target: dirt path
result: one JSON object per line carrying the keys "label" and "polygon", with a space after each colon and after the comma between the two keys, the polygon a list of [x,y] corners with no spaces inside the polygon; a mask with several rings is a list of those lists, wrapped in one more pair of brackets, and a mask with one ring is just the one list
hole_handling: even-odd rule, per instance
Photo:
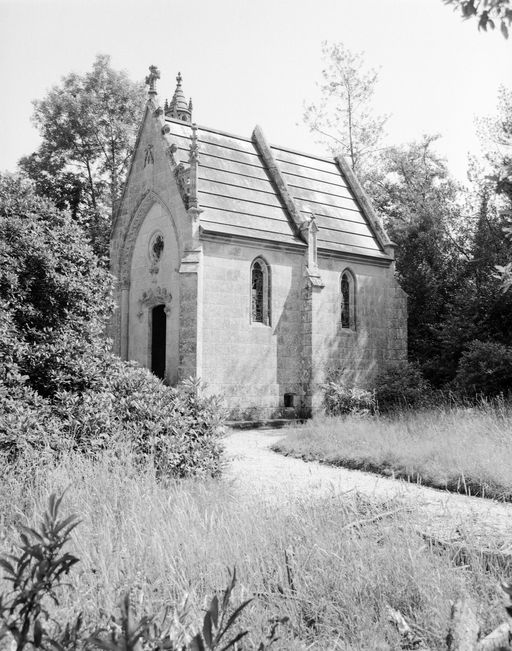
{"label": "dirt path", "polygon": [[283,456],[269,449],[274,442],[285,435],[284,430],[232,430],[225,439],[226,454],[230,461],[226,476],[241,493],[261,494],[262,499],[273,499],[286,500],[288,496],[309,496],[340,495],[351,491],[355,491],[378,500],[397,499],[406,509],[410,507],[422,531],[439,539],[453,541],[467,540],[486,548],[497,549],[512,554],[512,504],[503,504],[490,500],[454,494],[364,472],[334,467]]}

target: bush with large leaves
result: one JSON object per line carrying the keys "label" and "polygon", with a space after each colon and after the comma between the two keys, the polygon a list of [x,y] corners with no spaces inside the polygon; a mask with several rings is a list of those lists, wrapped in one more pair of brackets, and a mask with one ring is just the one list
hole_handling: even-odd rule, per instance
{"label": "bush with large leaves", "polygon": [[0,453],[11,464],[26,450],[49,450],[56,453],[64,447],[72,447],[87,452],[97,452],[118,439],[128,440],[138,458],[152,457],[161,473],[182,476],[200,473],[218,474],[220,467],[219,433],[221,428],[220,410],[216,399],[203,397],[198,383],[189,383],[177,389],[168,388],[147,371],[123,362],[111,354],[104,333],[113,306],[111,294],[112,279],[85,240],[84,234],[68,215],[35,194],[30,184],[15,177],[0,177]]}

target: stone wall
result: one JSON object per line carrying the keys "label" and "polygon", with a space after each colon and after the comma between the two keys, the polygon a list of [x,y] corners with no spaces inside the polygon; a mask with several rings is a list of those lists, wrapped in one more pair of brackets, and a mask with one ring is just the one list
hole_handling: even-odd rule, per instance
{"label": "stone wall", "polygon": [[[172,297],[168,313],[167,345],[168,349],[167,378],[172,384],[178,380],[180,365],[187,371],[196,369],[195,346],[191,348],[192,360],[183,358],[179,351],[181,278],[178,274],[182,259],[192,239],[191,221],[185,207],[173,173],[171,161],[172,154],[162,133],[162,121],[154,112],[152,106],[148,104],[125,189],[113,227],[111,239],[111,269],[117,280],[115,297],[118,307],[110,328],[114,351],[125,359],[134,359],[149,367],[149,312],[152,302],[149,292],[158,293],[157,289],[168,291]],[[165,239],[164,258],[157,275],[150,272],[151,262],[148,256],[148,240],[154,230],[162,230]]]}
{"label": "stone wall", "polygon": [[[180,306],[180,285],[178,272],[179,258],[178,244],[171,217],[161,204],[155,203],[149,211],[140,227],[133,250],[131,268],[131,280],[129,288],[128,336],[129,342],[127,355],[129,359],[137,361],[146,367],[151,368],[151,310],[155,305],[162,304],[166,306],[167,321],[166,348],[166,380],[171,384],[178,382],[179,352]],[[162,234],[164,246],[159,262],[154,262],[151,257],[150,244],[155,234]]]}
{"label": "stone wall", "polygon": [[[211,392],[223,394],[233,414],[242,417],[275,415],[283,405],[284,393],[300,393],[301,311],[301,298],[303,254],[300,250],[296,253],[233,243],[217,243],[204,241],[202,372]],[[262,257],[270,267],[271,279],[271,324],[251,323],[250,268],[255,257]]]}
{"label": "stone wall", "polygon": [[[270,248],[224,243],[204,242],[203,333],[202,377],[207,381],[211,392],[223,394],[234,415],[268,417],[283,412],[285,392],[296,394],[295,405],[317,410],[321,408],[322,394],[320,388],[330,369],[339,371],[349,384],[367,385],[378,370],[386,365],[406,358],[406,297],[396,282],[390,267],[351,262],[335,257],[319,257],[319,269],[324,287],[312,287],[305,273],[304,254]],[[270,326],[250,323],[250,270],[252,261],[261,255],[271,268],[272,299],[272,317]],[[355,330],[342,329],[340,320],[341,304],[340,281],[343,270],[349,268],[356,280]]]}
{"label": "stone wall", "polygon": [[[314,411],[320,407],[322,396],[318,386],[325,381],[330,371],[335,371],[348,385],[368,386],[378,371],[390,364],[405,360],[407,356],[407,297],[394,278],[392,266],[380,266],[319,255],[319,268],[324,288],[312,288],[311,383],[311,396],[308,401]],[[350,270],[355,280],[355,328],[341,328],[341,300],[340,281],[343,270]]]}

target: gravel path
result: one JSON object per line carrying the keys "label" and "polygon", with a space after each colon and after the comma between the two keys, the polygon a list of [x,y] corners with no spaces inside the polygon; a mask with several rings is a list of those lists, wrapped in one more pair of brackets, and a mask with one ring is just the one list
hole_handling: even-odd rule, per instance
{"label": "gravel path", "polygon": [[285,436],[285,430],[231,430],[224,443],[230,463],[225,475],[241,493],[259,494],[264,499],[278,499],[282,501],[289,497],[339,495],[354,491],[379,501],[396,500],[406,508],[411,508],[411,517],[415,517],[422,532],[445,541],[461,541],[465,539],[484,548],[503,551],[512,554],[512,504],[504,504],[486,499],[454,494],[364,472],[334,467],[284,456],[269,449],[274,442]]}

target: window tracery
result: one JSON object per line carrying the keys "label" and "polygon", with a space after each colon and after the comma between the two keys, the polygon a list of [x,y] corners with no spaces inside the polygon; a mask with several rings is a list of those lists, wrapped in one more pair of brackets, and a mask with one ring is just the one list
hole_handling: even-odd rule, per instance
{"label": "window tracery", "polygon": [[350,329],[355,330],[355,282],[354,277],[349,270],[345,270],[341,276],[341,285],[340,289],[341,299],[341,327],[345,329]]}
{"label": "window tracery", "polygon": [[258,258],[251,264],[251,323],[260,323],[264,325],[270,325],[271,312],[270,307],[270,272],[267,264],[262,258]]}

